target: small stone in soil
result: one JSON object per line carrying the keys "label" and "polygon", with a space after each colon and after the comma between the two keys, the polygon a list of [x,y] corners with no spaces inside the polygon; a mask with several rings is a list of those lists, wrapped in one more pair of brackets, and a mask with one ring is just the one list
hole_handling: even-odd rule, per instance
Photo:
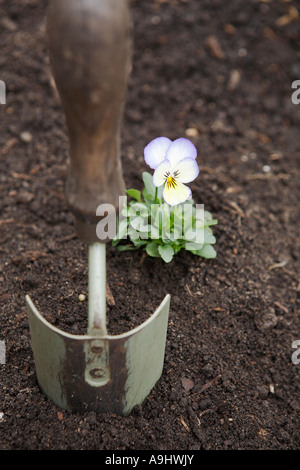
{"label": "small stone in soil", "polygon": [[277,325],[278,321],[278,319],[275,313],[274,309],[272,309],[272,310],[266,313],[262,314],[257,314],[255,318],[255,324],[257,328],[259,331],[264,333],[273,328]]}
{"label": "small stone in soil", "polygon": [[31,142],[33,138],[31,133],[27,131],[25,131],[20,134],[20,136],[21,140],[26,143],[30,143]]}
{"label": "small stone in soil", "polygon": [[191,390],[194,386],[194,381],[188,378],[184,377],[181,379],[182,385],[185,391],[187,391]]}

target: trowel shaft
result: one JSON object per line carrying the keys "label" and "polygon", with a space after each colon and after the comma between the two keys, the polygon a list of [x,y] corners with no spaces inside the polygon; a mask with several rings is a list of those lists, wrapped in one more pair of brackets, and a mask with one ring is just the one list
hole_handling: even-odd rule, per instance
{"label": "trowel shaft", "polygon": [[96,242],[90,244],[88,250],[89,275],[88,296],[88,334],[92,336],[104,336],[107,334],[106,323],[106,244]]}

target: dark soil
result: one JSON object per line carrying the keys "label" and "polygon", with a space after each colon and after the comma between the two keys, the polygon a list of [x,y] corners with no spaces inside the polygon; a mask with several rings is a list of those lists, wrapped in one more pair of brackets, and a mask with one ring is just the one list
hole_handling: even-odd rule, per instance
{"label": "dark soil", "polygon": [[215,228],[218,257],[208,261],[183,251],[169,264],[143,256],[141,251],[120,253],[109,245],[107,264],[108,283],[115,302],[108,306],[109,332],[126,331],[139,324],[153,312],[167,293],[172,296],[163,375],[146,400],[127,417],[93,412],[79,413],[58,410],[40,391],[37,383],[24,297],[29,294],[48,320],[60,328],[75,334],[86,332],[87,302],[79,302],[78,294],[87,294],[87,248],[75,235],[72,215],[68,209],[64,194],[68,148],[64,117],[51,78],[46,32],[46,0],[0,0],[0,79],[7,84],[7,104],[1,105],[0,158],[0,339],[7,343],[6,365],[0,365],[0,449],[30,449],[169,449],[299,449],[300,365],[292,363],[292,342],[300,339],[299,304],[299,283],[300,107],[291,102],[292,82],[300,78],[300,27],[296,17],[297,2],[245,0],[132,0],[130,4],[133,20],[134,56],[122,131],[122,160],[126,187],[142,187],[141,172],[148,169],[143,161],[143,149],[150,140],[161,135],[171,138],[188,137],[197,145],[200,176],[191,185],[195,202],[202,203],[220,221]]}

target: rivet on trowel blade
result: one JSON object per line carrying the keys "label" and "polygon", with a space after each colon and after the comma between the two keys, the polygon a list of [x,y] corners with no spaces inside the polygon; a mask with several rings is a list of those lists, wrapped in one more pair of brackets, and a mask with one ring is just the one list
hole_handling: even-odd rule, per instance
{"label": "rivet on trowel blade", "polygon": [[96,339],[84,344],[85,357],[86,365],[85,374],[85,378],[86,382],[93,386],[102,386],[106,384],[110,379],[109,362],[109,351],[105,340]]}

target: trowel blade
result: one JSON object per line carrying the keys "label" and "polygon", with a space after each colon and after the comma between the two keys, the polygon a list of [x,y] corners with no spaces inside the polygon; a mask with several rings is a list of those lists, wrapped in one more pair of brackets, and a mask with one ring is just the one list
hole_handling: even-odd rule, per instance
{"label": "trowel blade", "polygon": [[163,368],[170,302],[170,295],[167,295],[152,316],[139,326],[128,332],[114,336],[108,335],[101,337],[82,335],[72,335],[53,326],[42,316],[34,305],[30,297],[26,295],[26,300],[37,379],[42,392],[60,408],[78,411],[92,411],[111,412],[126,416],[130,413],[133,407],[142,403],[161,376]]}

